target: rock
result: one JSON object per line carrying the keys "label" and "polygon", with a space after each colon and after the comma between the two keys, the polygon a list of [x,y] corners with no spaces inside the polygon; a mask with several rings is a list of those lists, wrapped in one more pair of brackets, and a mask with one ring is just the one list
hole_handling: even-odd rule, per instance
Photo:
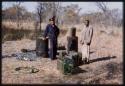
{"label": "rock", "polygon": [[28,52],[26,53],[18,53],[15,55],[16,59],[20,60],[29,61],[35,61],[37,57],[35,52]]}

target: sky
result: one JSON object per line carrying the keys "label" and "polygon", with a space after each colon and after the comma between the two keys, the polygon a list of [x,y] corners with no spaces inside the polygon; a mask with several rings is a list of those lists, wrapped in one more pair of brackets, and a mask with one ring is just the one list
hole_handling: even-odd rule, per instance
{"label": "sky", "polygon": [[[72,4],[78,4],[81,9],[82,7],[81,13],[89,13],[99,11],[101,10],[95,5],[95,2],[62,2],[62,6],[66,6]],[[37,2],[23,2],[21,5],[25,7],[26,7],[27,10],[31,12],[35,12],[37,4]],[[121,10],[122,12],[123,8],[123,2],[108,2],[107,5],[109,9],[116,9],[117,8]],[[2,2],[2,9],[4,9],[13,5],[14,2]]]}

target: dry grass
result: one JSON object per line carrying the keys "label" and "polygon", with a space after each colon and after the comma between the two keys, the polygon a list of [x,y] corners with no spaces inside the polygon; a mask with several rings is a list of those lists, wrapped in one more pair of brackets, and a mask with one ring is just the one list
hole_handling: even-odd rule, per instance
{"label": "dry grass", "polygon": [[[95,84],[123,84],[122,79],[123,81],[123,77],[122,73],[123,71],[122,67],[123,61],[122,53],[123,49],[122,28],[110,27],[105,28],[100,26],[94,26],[94,33],[90,51],[92,52],[90,55],[90,59],[91,63],[86,65],[83,65],[79,66],[80,70],[78,73],[71,76],[65,76],[60,73],[57,69],[56,66],[57,66],[56,61],[51,61],[47,58],[36,59],[38,60],[36,61],[31,61],[33,62],[27,61],[19,61],[12,57],[4,58],[2,60],[2,83],[5,84],[25,84],[54,84],[52,83],[63,84],[65,83],[70,84]],[[31,49],[31,50],[35,49],[35,45],[36,45],[34,40],[24,39],[16,41],[7,41],[2,44],[2,55],[10,55],[16,53],[21,52],[20,50],[24,48],[27,49]],[[15,68],[21,66],[33,66],[39,69],[41,71],[35,74],[21,74],[14,71]],[[68,27],[63,27],[64,29],[63,33],[61,30],[61,35],[60,35],[58,40],[59,44],[67,46],[66,45],[66,39],[68,35],[68,30],[67,32]],[[105,32],[101,32],[101,29],[111,29],[109,28],[113,28],[113,33],[109,34],[108,34]],[[80,29],[79,29],[76,34],[79,38],[80,36]],[[79,51],[81,50],[80,48],[81,46],[79,42],[78,43]],[[82,28],[83,27],[79,26],[80,27]]]}
{"label": "dry grass", "polygon": [[[11,22],[7,21],[6,22],[2,22],[2,42],[14,40],[20,40],[24,38],[34,40],[36,36],[35,27],[33,24],[33,22],[30,22],[24,25],[22,26],[24,27],[19,28],[21,29],[17,28],[17,26],[15,22]],[[60,28],[60,32],[61,32],[59,36],[61,37],[62,36],[66,35],[67,31],[67,28]],[[42,33],[46,26],[46,24],[44,23],[40,24],[42,25],[42,30],[40,34]],[[22,24],[25,23],[24,21]],[[32,25],[32,29],[31,27]]]}
{"label": "dry grass", "polygon": [[[24,21],[20,22],[21,24],[20,23],[20,28],[27,29],[31,30],[35,28],[34,26],[34,22],[28,21]],[[19,29],[17,26],[17,22],[7,21],[2,21],[2,25],[6,25],[5,26],[10,28]]]}
{"label": "dry grass", "polygon": [[20,40],[24,38],[26,38],[34,40],[36,36],[35,31],[35,30],[21,29],[16,29],[12,28],[2,25],[2,42],[16,40]]}

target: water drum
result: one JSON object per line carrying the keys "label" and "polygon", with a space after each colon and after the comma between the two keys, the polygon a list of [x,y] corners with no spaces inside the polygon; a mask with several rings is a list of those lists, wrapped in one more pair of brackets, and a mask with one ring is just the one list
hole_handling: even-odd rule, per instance
{"label": "water drum", "polygon": [[44,39],[38,38],[37,37],[36,44],[36,52],[37,56],[48,57],[48,39],[42,40]]}

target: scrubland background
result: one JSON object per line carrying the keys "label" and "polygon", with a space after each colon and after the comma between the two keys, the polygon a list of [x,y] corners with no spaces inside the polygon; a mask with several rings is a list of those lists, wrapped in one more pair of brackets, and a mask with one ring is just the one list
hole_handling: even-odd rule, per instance
{"label": "scrubland background", "polygon": [[[77,4],[72,4],[66,7],[61,7],[61,3],[57,3],[46,2],[42,3],[38,3],[38,6],[35,13],[28,12],[24,7],[20,5],[24,3],[18,3],[6,9],[2,10],[2,57],[6,57],[7,58],[2,58],[2,83],[5,84],[11,83],[14,84],[19,84],[23,83],[30,84],[43,84],[62,83],[60,84],[69,83],[73,83],[78,84],[76,83],[87,84],[122,84],[123,77],[122,72],[123,74],[123,55],[122,57],[123,51],[123,29],[122,24],[123,26],[121,15],[118,9],[115,9],[111,10],[107,8],[105,8],[106,4],[104,3],[95,3],[95,6],[96,5],[100,8],[101,12],[96,12],[83,14],[79,14],[80,10],[80,6],[79,8]],[[46,58],[42,58],[38,60],[33,62],[23,61],[16,60],[15,58],[11,57],[12,54],[21,52],[21,49],[29,49],[34,50],[36,47],[36,37],[42,35],[43,31],[45,30],[46,26],[48,23],[48,19],[53,16],[50,14],[56,15],[56,23],[60,29],[60,34],[58,40],[59,43],[58,46],[65,46],[66,48],[67,40],[66,42],[68,34],[69,36],[69,31],[72,27],[76,27],[76,37],[77,35],[79,40],[80,38],[80,33],[83,28],[83,22],[86,18],[90,20],[90,24],[93,26],[94,32],[91,46],[90,47],[90,57],[91,63],[86,65],[81,65],[79,70],[77,74],[70,76],[65,76],[60,73],[56,68],[57,64],[56,63],[56,59],[55,61],[51,61]],[[17,74],[13,69],[20,66],[34,66],[39,69],[41,71],[35,74]],[[78,43],[78,47],[79,52],[81,51],[80,46],[81,46],[79,42]],[[41,9],[43,5],[47,9]],[[55,8],[57,9],[52,9]]]}

